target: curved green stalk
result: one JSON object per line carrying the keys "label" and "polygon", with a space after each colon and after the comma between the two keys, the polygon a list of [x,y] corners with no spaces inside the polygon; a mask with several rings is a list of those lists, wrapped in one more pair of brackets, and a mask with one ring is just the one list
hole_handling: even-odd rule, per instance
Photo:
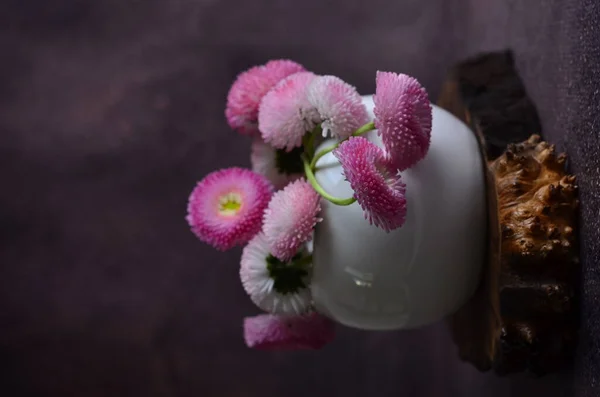
{"label": "curved green stalk", "polygon": [[313,158],[310,164],[310,166],[311,170],[315,170],[316,164],[320,158],[336,149],[339,145],[341,143],[337,143],[327,148],[320,150]]}
{"label": "curved green stalk", "polygon": [[[327,148],[320,150],[312,159],[310,166],[311,170],[314,170],[319,159],[336,149],[342,143],[348,139],[347,137],[339,142]],[[374,121],[364,125],[355,131],[351,136],[359,136],[365,133],[375,129]]]}
{"label": "curved green stalk", "polygon": [[375,125],[374,122],[371,122],[364,125],[355,131],[352,135],[353,136],[358,136],[375,129]]}
{"label": "curved green stalk", "polygon": [[330,195],[321,187],[316,179],[308,161],[304,155],[302,158],[304,166],[304,170],[307,178],[309,182],[318,193],[323,197],[329,201],[337,205],[344,206],[353,204],[356,200],[355,198],[351,198],[343,199],[335,197]]}
{"label": "curved green stalk", "polygon": [[292,266],[298,267],[300,268],[304,268],[312,263],[312,254],[310,254],[308,255],[303,257],[292,262]]}
{"label": "curved green stalk", "polygon": [[302,141],[303,141],[304,151],[309,158],[313,158],[315,150],[314,145],[316,136],[321,133],[322,129],[319,123],[312,131],[305,134]]}

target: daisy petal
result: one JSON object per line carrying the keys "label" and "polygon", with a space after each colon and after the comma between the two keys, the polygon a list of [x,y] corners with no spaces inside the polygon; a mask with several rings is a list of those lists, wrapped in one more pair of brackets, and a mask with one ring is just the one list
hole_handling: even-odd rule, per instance
{"label": "daisy petal", "polygon": [[365,217],[373,224],[388,232],[403,225],[405,221],[406,207],[405,186],[396,169],[385,156],[383,150],[363,137],[352,137],[340,145],[334,152],[342,166],[344,175],[350,184],[354,192],[354,197],[365,212]]}
{"label": "daisy petal", "polygon": [[252,170],[266,177],[274,186],[277,191],[291,182],[300,179],[304,174],[303,167],[301,158],[302,148],[296,148],[289,152],[280,149],[276,149],[263,141],[259,137],[252,142],[251,149],[251,158]]}
{"label": "daisy petal", "polygon": [[311,313],[304,316],[286,316],[262,315],[250,317],[244,319],[244,337],[247,347],[265,350],[291,350],[320,349],[333,340],[335,336],[335,324],[329,319],[317,313]]}
{"label": "daisy petal", "polygon": [[376,81],[376,92],[373,99],[375,104],[374,113],[376,117],[375,125],[381,137],[388,155],[394,166],[400,170],[404,170],[413,166],[425,156],[429,148],[432,124],[432,111],[430,102],[426,91],[415,78],[406,75],[387,72],[377,72]]}
{"label": "daisy petal", "polygon": [[335,137],[341,139],[347,138],[360,127],[369,121],[368,113],[360,95],[354,87],[335,76],[319,76],[313,80],[308,88],[307,96],[309,101],[316,109],[322,122],[323,135],[330,133]]}
{"label": "daisy petal", "polygon": [[271,255],[265,235],[261,232],[254,237],[243,250],[240,269],[240,277],[244,288],[254,303],[261,309],[274,314],[299,314],[306,313],[310,307],[312,296],[308,287],[311,275],[309,265],[301,265],[281,262]]}
{"label": "daisy petal", "polygon": [[283,261],[288,261],[294,257],[301,246],[311,238],[315,225],[321,220],[317,216],[321,209],[320,202],[320,196],[309,183],[302,179],[289,184],[283,189],[274,194],[264,214],[263,231],[269,243],[271,254]]}
{"label": "daisy petal", "polygon": [[301,146],[303,137],[306,132],[312,131],[319,121],[318,114],[308,101],[306,91],[309,84],[316,76],[309,72],[301,72],[292,75],[281,81],[266,94],[260,104],[258,116],[259,129],[265,142],[278,149],[291,150],[296,147]]}
{"label": "daisy petal", "polygon": [[253,135],[258,133],[258,128],[257,124],[259,104],[264,95],[275,85],[284,78],[292,74],[306,70],[303,66],[295,62],[288,60],[273,60],[263,65],[254,67],[240,74],[232,86],[228,94],[225,114],[230,127],[243,134]]}
{"label": "daisy petal", "polygon": [[273,191],[273,186],[265,177],[247,169],[234,167],[212,172],[197,184],[189,198],[186,218],[192,230],[200,240],[211,245],[217,249],[223,251],[238,245],[245,244],[261,230],[263,213],[267,206]]}

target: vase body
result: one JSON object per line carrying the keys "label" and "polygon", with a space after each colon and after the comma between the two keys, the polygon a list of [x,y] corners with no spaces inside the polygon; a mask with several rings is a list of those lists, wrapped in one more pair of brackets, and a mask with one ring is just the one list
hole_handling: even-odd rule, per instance
{"label": "vase body", "polygon": [[[313,298],[317,310],[343,325],[366,330],[387,330],[419,327],[442,319],[458,310],[469,298],[477,287],[485,257],[487,217],[483,158],[475,135],[465,124],[443,109],[433,106],[431,145],[427,156],[414,167],[401,173],[406,186],[407,214],[405,225],[388,233],[368,223],[358,202],[348,206],[337,206],[323,199],[322,221],[315,230],[313,254],[314,271],[312,285]],[[331,153],[319,160],[316,178],[326,191],[337,197],[351,197],[353,192],[348,182],[343,178],[341,165]],[[383,147],[375,130],[365,136],[371,141]],[[362,99],[373,118],[373,102],[371,96]],[[321,147],[330,146],[335,141],[327,141]]]}

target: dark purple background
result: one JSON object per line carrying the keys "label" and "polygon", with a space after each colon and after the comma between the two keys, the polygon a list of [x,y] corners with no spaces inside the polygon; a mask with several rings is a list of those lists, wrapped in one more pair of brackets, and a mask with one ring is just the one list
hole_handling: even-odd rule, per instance
{"label": "dark purple background", "polygon": [[[259,397],[332,396],[594,396],[600,394],[600,278],[599,251],[600,153],[598,108],[600,101],[600,2],[567,0],[301,0],[5,0],[0,3],[0,335],[0,396],[145,396]],[[229,131],[222,115],[228,86],[239,71],[272,58],[289,57],[318,73],[337,74],[366,93],[373,92],[376,69],[408,72],[422,81],[435,99],[448,66],[477,52],[512,47],[521,76],[540,111],[546,137],[570,153],[581,186],[582,210],[584,307],[582,341],[573,372],[533,381],[520,377],[505,380],[481,374],[455,359],[455,351],[442,324],[410,332],[368,333],[342,328],[335,343],[317,353],[265,353],[246,349],[241,338],[241,318],[257,312],[240,287],[237,274],[240,250],[221,254],[196,241],[184,222],[186,198],[195,182],[216,167],[248,166],[249,141]]]}

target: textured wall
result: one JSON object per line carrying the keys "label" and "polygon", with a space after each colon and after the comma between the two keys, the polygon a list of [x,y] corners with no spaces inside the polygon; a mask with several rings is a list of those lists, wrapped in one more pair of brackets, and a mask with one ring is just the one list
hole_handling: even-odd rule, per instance
{"label": "textured wall", "polygon": [[[600,101],[600,4],[593,0],[370,0],[293,1],[283,0],[4,0],[0,5],[0,325],[1,394],[8,396],[247,396],[400,396],[498,396],[542,394],[549,396],[592,396],[600,393],[600,206],[600,154],[598,105]],[[241,338],[241,317],[256,313],[237,280],[239,250],[221,255],[196,241],[184,222],[185,201],[195,181],[215,168],[233,165],[248,166],[249,141],[227,130],[222,111],[228,86],[239,71],[272,58],[291,57],[318,73],[333,73],[357,85],[361,93],[373,92],[376,69],[400,71],[419,77],[435,99],[446,69],[457,60],[476,52],[511,47],[529,92],[539,108],[546,137],[570,153],[572,170],[579,175],[582,203],[584,311],[581,347],[574,371],[534,382],[521,377],[501,379],[481,374],[458,362],[444,327],[439,324],[420,331],[368,333],[342,329],[336,342],[320,353],[261,353],[246,349]]]}

